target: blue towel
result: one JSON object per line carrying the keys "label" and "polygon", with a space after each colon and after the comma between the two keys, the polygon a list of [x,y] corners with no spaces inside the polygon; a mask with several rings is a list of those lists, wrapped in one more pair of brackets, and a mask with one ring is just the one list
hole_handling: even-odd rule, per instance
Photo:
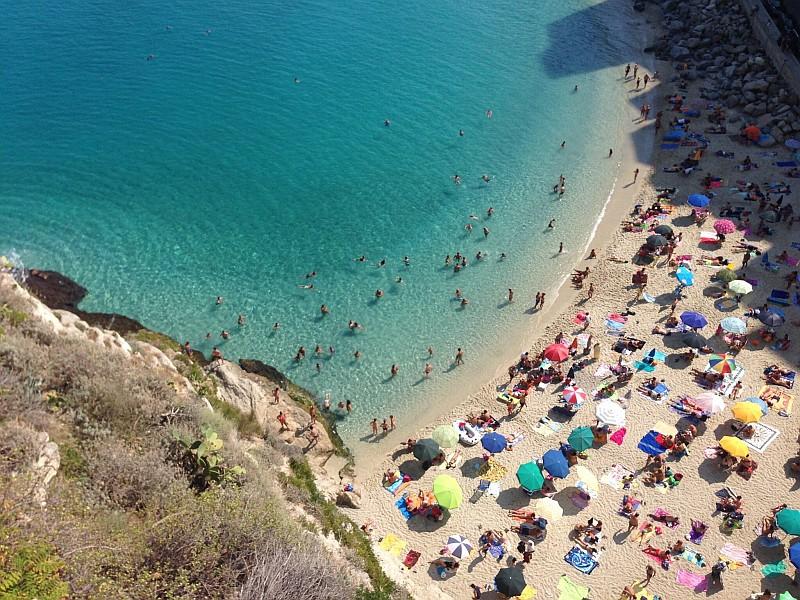
{"label": "blue towel", "polygon": [[662,143],[660,146],[661,149],[667,150],[671,150],[678,149],[681,145],[677,143]]}
{"label": "blue towel", "polygon": [[662,141],[667,142],[679,142],[685,137],[685,133],[682,131],[672,131],[663,136]]}
{"label": "blue towel", "polygon": [[402,485],[403,481],[403,475],[404,474],[400,473],[399,478],[393,483],[389,486],[385,488],[384,489],[391,494],[394,494],[397,489]]}
{"label": "blue towel", "polygon": [[406,507],[405,502],[405,497],[399,499],[394,503],[405,520],[409,520],[412,516]]}
{"label": "blue towel", "polygon": [[664,394],[669,392],[669,388],[664,384],[659,382],[653,390],[656,394]]}
{"label": "blue towel", "polygon": [[588,575],[599,565],[586,551],[581,548],[574,546],[564,557],[565,562],[566,562],[581,572]]}
{"label": "blue towel", "polygon": [[655,455],[662,454],[666,450],[657,441],[658,432],[650,431],[641,439],[637,447],[642,451],[650,455]]}
{"label": "blue towel", "polygon": [[780,167],[795,167],[799,166],[797,162],[792,160],[793,161],[778,161],[774,163],[775,166]]}

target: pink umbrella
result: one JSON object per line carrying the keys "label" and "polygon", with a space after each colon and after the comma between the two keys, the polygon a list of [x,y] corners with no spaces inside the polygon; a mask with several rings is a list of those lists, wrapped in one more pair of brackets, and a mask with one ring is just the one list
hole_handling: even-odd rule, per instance
{"label": "pink umbrella", "polygon": [[581,404],[588,400],[588,394],[583,389],[573,386],[569,386],[564,388],[562,395],[565,402],[572,405]]}
{"label": "pink umbrella", "polygon": [[727,219],[720,219],[715,222],[713,226],[716,232],[722,234],[728,234],[732,233],[736,231],[736,225],[731,221]]}
{"label": "pink umbrella", "polygon": [[713,414],[720,412],[725,408],[724,399],[714,392],[704,392],[693,398],[692,402],[702,410],[708,413]]}

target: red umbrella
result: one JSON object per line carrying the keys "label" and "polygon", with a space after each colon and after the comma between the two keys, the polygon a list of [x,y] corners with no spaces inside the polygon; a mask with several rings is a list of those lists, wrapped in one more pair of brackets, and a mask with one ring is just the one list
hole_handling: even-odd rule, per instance
{"label": "red umbrella", "polygon": [[758,141],[761,135],[761,131],[758,127],[753,124],[751,124],[744,128],[743,132],[748,139],[753,142]]}
{"label": "red umbrella", "polygon": [[720,219],[715,222],[713,226],[716,232],[723,234],[728,234],[732,233],[736,231],[736,225],[731,221],[727,219]]}
{"label": "red umbrella", "polygon": [[567,359],[569,355],[569,351],[567,347],[562,344],[552,344],[546,348],[544,352],[544,357],[554,362],[561,362]]}

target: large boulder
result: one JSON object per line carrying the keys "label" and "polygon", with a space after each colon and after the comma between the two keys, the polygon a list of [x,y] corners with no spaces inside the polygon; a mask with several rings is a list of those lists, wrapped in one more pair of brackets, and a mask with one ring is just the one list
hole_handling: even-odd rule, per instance
{"label": "large boulder", "polygon": [[765,91],[769,87],[769,83],[763,79],[756,79],[748,82],[743,85],[742,90],[754,92],[755,91]]}
{"label": "large boulder", "polygon": [[256,380],[250,377],[237,365],[228,361],[218,360],[209,364],[207,368],[209,374],[214,375],[217,381],[217,396],[223,401],[235,407],[246,414],[253,414],[261,426],[265,425],[267,421],[267,407],[271,400],[266,389]]}
{"label": "large boulder", "polygon": [[670,50],[670,57],[674,60],[681,60],[688,59],[691,55],[691,51],[684,46],[678,45],[673,45]]}
{"label": "large boulder", "polygon": [[356,509],[359,509],[361,505],[361,500],[360,496],[353,492],[342,491],[337,494],[336,499],[336,504],[339,506]]}

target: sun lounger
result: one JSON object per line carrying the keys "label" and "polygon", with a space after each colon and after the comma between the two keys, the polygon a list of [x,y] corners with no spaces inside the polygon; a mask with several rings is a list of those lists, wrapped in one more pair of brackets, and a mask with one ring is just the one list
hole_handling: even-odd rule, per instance
{"label": "sun lounger", "polygon": [[786,306],[790,305],[790,295],[788,291],[777,289],[773,289],[767,301],[777,304]]}

